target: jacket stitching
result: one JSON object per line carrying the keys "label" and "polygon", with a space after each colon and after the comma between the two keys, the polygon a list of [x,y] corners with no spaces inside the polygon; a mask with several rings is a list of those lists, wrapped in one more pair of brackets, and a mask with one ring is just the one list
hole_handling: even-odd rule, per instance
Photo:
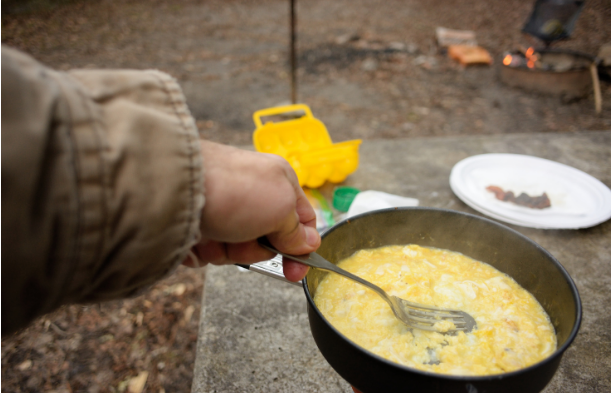
{"label": "jacket stitching", "polygon": [[[159,81],[170,99],[172,107],[182,127],[187,144],[189,163],[189,176],[190,180],[189,187],[189,204],[188,209],[190,213],[187,223],[186,230],[185,239],[180,247],[183,252],[190,247],[190,243],[198,238],[198,233],[197,228],[193,228],[195,224],[194,214],[196,210],[195,193],[194,185],[195,181],[195,169],[194,156],[196,152],[193,148],[192,144],[198,142],[193,140],[190,130],[194,125],[191,127],[186,123],[185,118],[188,114],[186,111],[182,113],[179,107],[186,108],[186,104],[182,98],[176,94],[176,86],[169,86],[177,83],[167,75],[152,69],[151,74]],[[166,275],[175,266],[171,266],[165,272]],[[191,236],[194,229],[196,232],[194,236]],[[177,265],[181,262],[180,260],[174,263]]]}
{"label": "jacket stitching", "polygon": [[64,303],[63,300],[69,287],[75,276],[75,270],[78,265],[81,257],[82,243],[81,230],[83,226],[82,201],[82,196],[79,187],[80,180],[82,175],[79,163],[78,147],[74,133],[75,122],[69,95],[63,85],[64,81],[54,72],[49,72],[49,76],[55,80],[65,102],[65,108],[69,122],[66,123],[66,137],[70,150],[70,157],[73,179],[73,189],[76,207],[75,215],[74,236],[74,242],[72,248],[72,254],[69,259],[70,261],[70,266],[64,278],[62,286],[57,287],[64,293],[58,296],[56,303],[53,305],[53,309]]}

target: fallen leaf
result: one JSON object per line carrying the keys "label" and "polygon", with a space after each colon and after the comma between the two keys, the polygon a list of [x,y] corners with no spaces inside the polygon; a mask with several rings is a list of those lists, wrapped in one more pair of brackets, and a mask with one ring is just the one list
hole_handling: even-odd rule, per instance
{"label": "fallen leaf", "polygon": [[131,378],[128,385],[128,392],[131,393],[140,393],[142,392],[147,380],[149,372],[145,371],[144,371],[140,373],[139,372],[138,376]]}
{"label": "fallen leaf", "polygon": [[182,283],[178,283],[180,284],[177,284],[172,288],[174,295],[179,296],[183,295],[186,289],[186,285]]}
{"label": "fallen leaf", "polygon": [[25,360],[25,361],[19,364],[16,368],[21,371],[24,371],[30,369],[32,365],[32,361],[30,360]]}
{"label": "fallen leaf", "polygon": [[138,327],[142,326],[144,316],[142,312],[138,312],[136,316],[136,324]]}
{"label": "fallen leaf", "polygon": [[190,305],[185,309],[184,315],[184,319],[186,323],[188,323],[190,322],[195,309],[194,306]]}

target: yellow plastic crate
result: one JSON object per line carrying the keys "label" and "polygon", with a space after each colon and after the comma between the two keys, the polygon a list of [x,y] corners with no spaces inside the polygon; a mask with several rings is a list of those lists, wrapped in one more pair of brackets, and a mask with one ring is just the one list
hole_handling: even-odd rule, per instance
{"label": "yellow plastic crate", "polygon": [[[256,128],[253,135],[254,146],[257,151],[276,154],[285,158],[294,169],[298,177],[300,185],[315,188],[322,186],[325,182],[339,183],[346,179],[346,177],[357,169],[359,160],[358,150],[361,140],[353,140],[333,144],[324,124],[313,116],[309,106],[302,104],[269,108],[257,111],[253,115]],[[278,122],[269,121],[263,124],[261,118],[267,116],[281,115],[298,111],[305,111],[305,116],[295,119],[290,119]]]}

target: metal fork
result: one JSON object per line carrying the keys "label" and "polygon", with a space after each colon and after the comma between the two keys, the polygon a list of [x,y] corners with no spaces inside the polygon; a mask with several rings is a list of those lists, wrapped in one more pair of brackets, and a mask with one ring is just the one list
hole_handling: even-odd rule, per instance
{"label": "metal fork", "polygon": [[[315,252],[302,256],[291,255],[283,253],[276,249],[265,239],[259,239],[259,244],[263,247],[287,258],[304,264],[308,266],[336,273],[341,275],[365,286],[372,290],[382,297],[390,306],[395,316],[409,327],[429,331],[435,331],[444,334],[455,334],[460,331],[467,333],[473,330],[476,326],[476,322],[473,317],[466,312],[413,303],[395,296],[389,295],[382,289],[374,284],[338,267]],[[435,325],[436,323],[445,320],[452,322],[455,327],[451,329],[444,331]]]}

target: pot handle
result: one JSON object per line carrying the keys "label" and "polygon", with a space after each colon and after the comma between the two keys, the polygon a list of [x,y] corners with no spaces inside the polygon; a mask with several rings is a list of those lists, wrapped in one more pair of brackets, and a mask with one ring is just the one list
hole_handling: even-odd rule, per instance
{"label": "pot handle", "polygon": [[273,258],[269,260],[248,265],[242,264],[236,264],[236,266],[261,274],[298,286],[302,286],[302,281],[295,282],[287,280],[283,273],[282,256],[278,254]]}

